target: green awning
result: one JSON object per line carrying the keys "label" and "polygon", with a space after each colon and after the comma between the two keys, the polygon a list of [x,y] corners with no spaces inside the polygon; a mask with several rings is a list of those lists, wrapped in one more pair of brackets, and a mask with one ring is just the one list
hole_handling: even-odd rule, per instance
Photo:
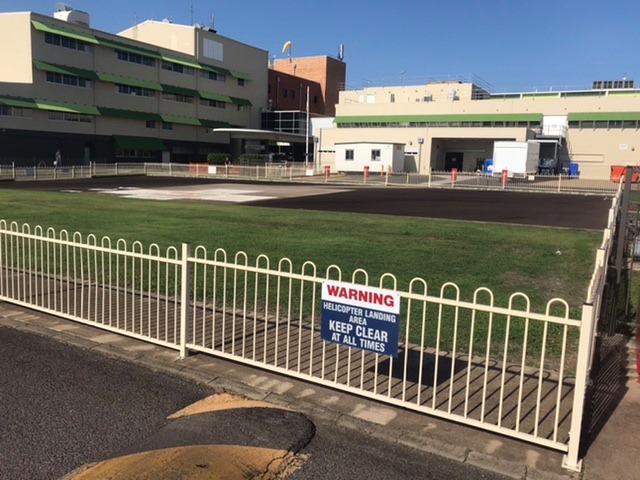
{"label": "green awning", "polygon": [[162,151],[167,150],[161,140],[157,138],[145,137],[138,137],[114,135],[114,141],[116,146],[123,149],[147,150],[150,151]]}
{"label": "green awning", "polygon": [[111,40],[101,37],[96,37],[97,43],[103,46],[112,48],[115,50],[119,50],[142,55],[157,59],[161,59],[163,57],[157,52],[126,44]]}
{"label": "green awning", "polygon": [[34,99],[34,101],[38,108],[44,110],[66,112],[99,116],[100,114],[99,110],[93,106],[68,103],[48,100]]}
{"label": "green awning", "polygon": [[180,58],[179,57],[175,57],[171,55],[163,53],[160,53],[160,56],[163,60],[190,67],[196,69],[200,69],[202,68],[200,64],[193,60]]}
{"label": "green awning", "polygon": [[171,85],[161,84],[161,90],[165,92],[183,95],[198,97],[199,95],[198,91],[192,89],[176,86]]}
{"label": "green awning", "polygon": [[253,104],[247,99],[236,97],[231,97],[232,102],[235,104],[243,106],[250,106]]}
{"label": "green awning", "polygon": [[568,121],[636,121],[640,120],[640,112],[591,112],[569,113],[568,116]]}
{"label": "green awning", "polygon": [[232,126],[227,122],[212,120],[200,119],[200,122],[202,126],[212,128],[223,128]]}
{"label": "green awning", "polygon": [[22,98],[16,97],[0,97],[0,104],[20,108],[28,108],[37,109],[38,107],[33,99]]}
{"label": "green awning", "polygon": [[56,34],[62,36],[79,40],[89,43],[97,44],[99,43],[95,36],[88,34],[69,30],[55,26],[47,25],[36,20],[32,20],[31,22],[35,29],[42,32]]}
{"label": "green awning", "polygon": [[199,120],[195,118],[190,117],[186,117],[171,115],[161,115],[162,121],[170,123],[184,124],[185,125],[202,126]]}
{"label": "green awning", "polygon": [[336,117],[335,124],[363,123],[442,123],[465,122],[542,122],[542,114],[533,113],[531,114],[462,114],[440,115],[411,115],[389,116],[352,116]]}
{"label": "green awning", "polygon": [[149,120],[161,121],[162,119],[160,115],[156,113],[137,111],[118,109],[107,107],[98,107],[99,112],[103,116],[110,117],[131,119],[144,121]]}
{"label": "green awning", "polygon": [[230,70],[230,73],[233,77],[245,80],[250,81],[252,80],[251,76],[243,72],[236,71],[234,70]]}
{"label": "green awning", "polygon": [[206,99],[219,101],[227,103],[233,103],[232,97],[225,95],[207,92],[203,92],[201,91],[197,93],[199,93],[200,97]]}
{"label": "green awning", "polygon": [[145,88],[158,91],[162,91],[163,89],[160,83],[155,82],[147,80],[138,79],[107,73],[99,72],[96,74],[97,78],[103,81],[112,83],[138,87]]}
{"label": "green awning", "polygon": [[95,72],[91,71],[68,66],[49,63],[37,60],[34,60],[33,63],[36,68],[41,71],[57,73],[75,76],[88,79],[95,79],[99,77]]}
{"label": "green awning", "polygon": [[232,76],[231,71],[222,67],[200,64],[200,69],[214,72],[228,76]]}

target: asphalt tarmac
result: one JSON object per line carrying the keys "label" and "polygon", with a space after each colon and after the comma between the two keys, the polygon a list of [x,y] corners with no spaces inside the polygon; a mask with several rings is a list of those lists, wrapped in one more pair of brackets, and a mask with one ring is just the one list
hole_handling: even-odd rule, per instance
{"label": "asphalt tarmac", "polygon": [[165,425],[167,416],[213,392],[208,387],[96,354],[35,335],[0,326],[0,449],[0,479],[15,480],[50,480],[58,478],[85,463],[99,461],[145,439]]}
{"label": "asphalt tarmac", "polygon": [[[444,219],[506,223],[511,224],[599,230],[605,228],[608,212],[611,205],[610,197],[593,195],[535,193],[504,191],[433,189],[409,187],[379,187],[263,182],[249,182],[200,178],[141,176],[125,177],[100,177],[89,179],[72,179],[45,181],[0,182],[0,189],[27,189],[37,191],[63,191],[67,190],[101,192],[126,189],[154,189],[163,191],[194,189],[194,194],[188,197],[192,200],[198,200],[199,192],[222,190],[222,197],[214,197],[225,202],[225,194],[230,202],[241,202],[245,205],[279,208],[409,216]],[[257,200],[244,200],[235,194],[244,188],[254,196],[266,198]]]}

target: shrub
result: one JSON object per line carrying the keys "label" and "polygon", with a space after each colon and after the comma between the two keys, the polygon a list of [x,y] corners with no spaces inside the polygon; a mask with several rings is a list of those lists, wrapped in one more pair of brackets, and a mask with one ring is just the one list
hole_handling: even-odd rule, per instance
{"label": "shrub", "polygon": [[250,165],[255,165],[264,164],[265,160],[264,156],[259,154],[243,154],[238,158],[239,164]]}
{"label": "shrub", "polygon": [[211,165],[225,165],[229,159],[229,155],[221,153],[209,153],[207,156],[207,162]]}

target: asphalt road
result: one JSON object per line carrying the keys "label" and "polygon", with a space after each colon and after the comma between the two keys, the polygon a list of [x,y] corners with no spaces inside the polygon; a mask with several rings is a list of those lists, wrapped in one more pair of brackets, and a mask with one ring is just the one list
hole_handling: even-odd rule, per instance
{"label": "asphalt road", "polygon": [[168,415],[210,394],[212,390],[203,386],[112,359],[36,335],[24,333],[8,328],[0,327],[0,441],[0,479],[15,480],[50,480],[58,478],[85,463],[102,460],[147,437],[164,425]]}
{"label": "asphalt road", "polygon": [[[40,336],[0,326],[0,422],[0,478],[15,480],[50,480],[59,478],[84,464],[135,453],[186,445],[244,445],[287,450],[304,454],[308,459],[289,477],[293,480],[309,480],[334,478],[358,480],[435,479],[504,478],[468,465],[434,456],[331,424],[311,422],[301,414],[279,409],[241,409],[202,414],[173,421],[165,419],[168,415],[213,393],[209,388]],[[201,478],[188,475],[180,478]]]}
{"label": "asphalt road", "polygon": [[475,467],[414,450],[394,443],[372,438],[366,434],[353,430],[345,430],[335,425],[316,423],[316,437],[301,453],[309,456],[306,462],[286,480],[325,480],[329,479],[372,480],[476,480],[482,479],[500,480],[506,477]]}

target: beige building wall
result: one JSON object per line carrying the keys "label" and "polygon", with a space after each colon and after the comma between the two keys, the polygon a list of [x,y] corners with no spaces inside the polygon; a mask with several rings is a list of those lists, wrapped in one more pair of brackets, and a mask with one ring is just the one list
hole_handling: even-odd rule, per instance
{"label": "beige building wall", "polygon": [[[206,65],[216,66],[248,74],[251,78],[240,83],[236,77],[227,76],[225,83],[203,79],[199,72],[191,76],[160,69],[159,83],[167,83],[201,91],[245,98],[251,101],[253,106],[244,108],[242,116],[224,112],[232,118],[229,123],[248,123],[249,128],[260,128],[260,109],[267,106],[268,64],[268,52],[225,37],[207,29],[149,20],[120,33],[121,36],[179,52]],[[206,56],[207,42],[215,42],[222,45],[222,61]],[[202,108],[203,113],[208,109]]]}
{"label": "beige building wall", "polygon": [[[368,88],[363,90],[341,92],[335,115],[338,120],[350,117],[356,122],[380,122],[393,121],[394,116],[456,115],[463,119],[465,115],[537,114],[543,116],[568,116],[570,121],[573,114],[612,114],[621,117],[628,113],[640,112],[640,91],[599,91],[514,94],[489,98],[489,93],[473,85],[454,82],[444,82],[417,86]],[[452,121],[447,126],[407,127],[377,126],[323,129],[318,135],[320,141],[319,150],[329,152],[320,156],[324,163],[334,167],[330,160],[332,147],[335,143],[376,141],[405,144],[405,164],[408,171],[427,173],[429,168],[439,170],[444,168],[444,157],[447,152],[462,152],[464,156],[464,170],[473,170],[478,159],[493,157],[493,141],[502,140],[522,141],[536,139],[542,127],[484,127],[474,126],[456,127]],[[640,120],[634,128],[604,128],[571,124],[558,145],[557,157],[565,163],[575,162],[579,164],[582,178],[608,178],[611,165],[623,164],[640,165]],[[553,151],[553,145],[545,143],[546,152]],[[418,142],[419,137],[425,140],[421,146]]]}
{"label": "beige building wall", "polygon": [[7,13],[0,13],[0,57],[2,61],[2,81],[8,84],[2,88],[10,95],[27,95],[31,92],[32,72],[31,60],[32,56],[31,47],[30,13],[11,14]]}
{"label": "beige building wall", "polygon": [[[128,31],[129,38],[89,29],[43,15],[26,12],[0,14],[0,41],[13,47],[0,49],[0,58],[3,68],[0,74],[1,95],[61,102],[86,106],[98,106],[159,114],[228,122],[232,125],[260,128],[260,108],[267,105],[267,52],[197,28],[158,22],[146,22]],[[0,116],[0,125],[14,128],[44,131],[106,135],[153,136],[189,141],[211,142],[230,141],[226,135],[214,134],[204,127],[175,124],[172,131],[162,130],[157,122],[155,129],[146,128],[145,121],[95,116],[90,124],[49,120],[49,111],[35,109],[23,118]],[[197,61],[246,74],[251,78],[242,82],[228,74],[225,83],[201,77],[201,70],[195,70],[192,76],[162,69],[162,60],[156,60],[154,67],[119,60],[113,48],[91,43],[85,52],[48,44],[44,40],[44,32],[34,29],[31,20],[80,34],[97,36],[135,49],[161,53],[163,48],[175,50],[170,56],[192,62]],[[95,72],[108,73],[125,77],[249,100],[253,105],[226,104],[224,109],[201,105],[198,97],[192,104],[164,99],[160,91],[149,97],[119,93],[115,83],[92,80],[87,88],[47,82],[47,73],[35,67],[33,60]],[[212,38],[224,44],[224,61],[218,62],[205,58],[197,53],[205,38]]]}

